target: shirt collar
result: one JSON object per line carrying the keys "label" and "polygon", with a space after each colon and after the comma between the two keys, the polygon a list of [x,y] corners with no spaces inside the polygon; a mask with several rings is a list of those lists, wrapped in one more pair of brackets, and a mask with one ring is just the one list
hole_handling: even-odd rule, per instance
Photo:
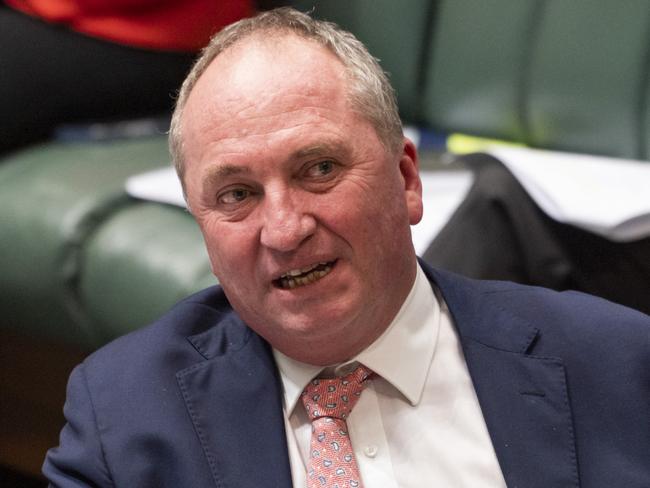
{"label": "shirt collar", "polygon": [[[400,391],[413,406],[419,403],[436,346],[440,317],[440,306],[436,299],[431,285],[418,264],[416,278],[413,286],[397,315],[389,326],[379,338],[350,361],[335,367],[335,371],[346,369],[350,363],[359,362],[370,368]],[[283,386],[285,410],[290,416],[303,390],[309,381],[325,368],[296,361],[273,348],[273,353],[279,370]]]}

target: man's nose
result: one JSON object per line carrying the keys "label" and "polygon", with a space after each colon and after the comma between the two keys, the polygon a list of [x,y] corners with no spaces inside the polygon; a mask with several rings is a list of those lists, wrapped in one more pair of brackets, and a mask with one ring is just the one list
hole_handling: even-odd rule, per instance
{"label": "man's nose", "polygon": [[292,251],[298,248],[302,242],[308,239],[315,231],[317,225],[313,216],[304,210],[304,202],[288,192],[278,192],[265,195],[264,221],[263,223],[260,238],[262,245],[274,250],[282,252]]}

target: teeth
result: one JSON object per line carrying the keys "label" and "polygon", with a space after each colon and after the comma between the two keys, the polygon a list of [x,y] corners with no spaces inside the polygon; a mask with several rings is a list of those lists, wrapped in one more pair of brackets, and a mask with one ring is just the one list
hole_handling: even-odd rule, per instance
{"label": "teeth", "polygon": [[333,267],[326,262],[322,262],[302,269],[289,271],[280,277],[279,283],[282,288],[291,289],[309,284],[314,282],[329,274],[332,268]]}
{"label": "teeth", "polygon": [[319,262],[321,263],[317,263],[305,268],[291,270],[286,273],[282,276],[282,278],[287,277],[293,277],[300,276],[300,275],[308,273],[319,266],[328,264],[325,262]]}
{"label": "teeth", "polygon": [[281,278],[294,277],[302,275],[308,273],[316,268],[320,266],[324,266],[328,264],[327,262],[321,262],[314,264],[304,268],[291,270],[281,276]]}

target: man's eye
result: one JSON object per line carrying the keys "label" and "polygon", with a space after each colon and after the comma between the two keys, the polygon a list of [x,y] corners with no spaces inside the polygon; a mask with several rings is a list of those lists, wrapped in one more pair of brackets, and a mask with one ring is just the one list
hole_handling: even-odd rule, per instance
{"label": "man's eye", "polygon": [[219,195],[218,198],[219,203],[224,204],[235,204],[241,202],[250,196],[250,190],[243,188],[236,188],[224,192]]}
{"label": "man's eye", "polygon": [[307,175],[315,177],[324,176],[330,173],[334,170],[334,162],[330,160],[324,160],[315,164],[308,168]]}

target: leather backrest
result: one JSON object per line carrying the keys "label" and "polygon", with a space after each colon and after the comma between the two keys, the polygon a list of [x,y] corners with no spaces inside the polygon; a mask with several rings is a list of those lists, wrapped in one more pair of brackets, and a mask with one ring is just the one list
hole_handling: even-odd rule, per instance
{"label": "leather backrest", "polygon": [[491,0],[487,2],[479,0],[453,0],[439,2],[438,13],[430,40],[429,55],[426,74],[426,88],[423,98],[423,118],[429,125],[444,131],[458,131],[482,136],[516,140],[521,140],[525,134],[522,124],[522,73],[525,69],[528,39],[536,13],[535,2],[528,0]]}
{"label": "leather backrest", "polygon": [[463,132],[524,142],[536,147],[641,159],[650,159],[648,144],[650,134],[648,93],[650,89],[650,3],[646,0],[627,0],[616,2],[605,0],[490,0],[441,0],[430,46],[425,99],[425,120],[432,126],[442,130]]}
{"label": "leather backrest", "polygon": [[650,129],[645,123],[649,108],[646,99],[650,78],[650,3],[646,0],[625,0],[613,2],[608,0],[545,1],[535,25],[536,33],[531,38],[530,61],[527,74],[526,107],[528,130],[528,140],[532,145],[632,158],[649,158],[645,145]]}

